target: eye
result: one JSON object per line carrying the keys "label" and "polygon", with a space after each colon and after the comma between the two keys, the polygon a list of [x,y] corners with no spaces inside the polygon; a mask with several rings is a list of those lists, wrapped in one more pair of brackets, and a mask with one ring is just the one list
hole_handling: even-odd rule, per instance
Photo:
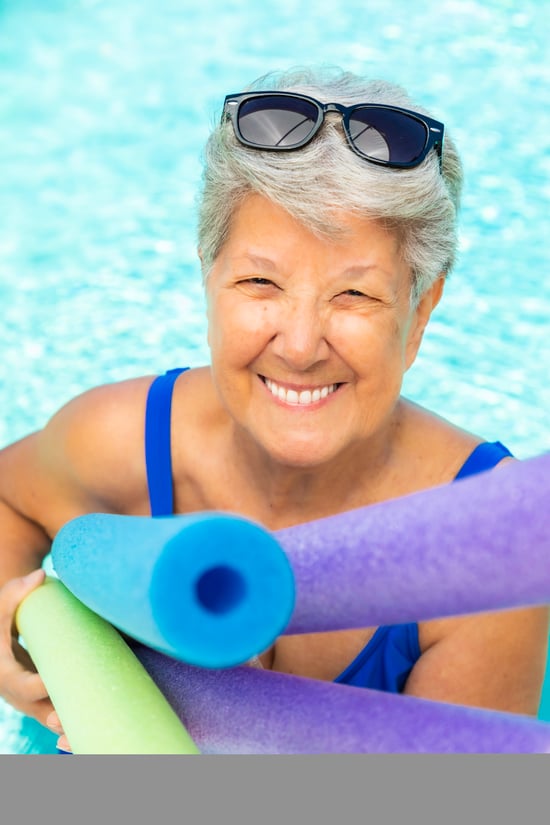
{"label": "eye", "polygon": [[348,289],[336,294],[333,299],[334,301],[341,302],[350,302],[369,298],[366,294],[356,289]]}
{"label": "eye", "polygon": [[332,299],[332,303],[335,307],[339,307],[345,309],[360,311],[370,309],[379,303],[379,298],[355,288],[350,288],[337,293]]}
{"label": "eye", "polygon": [[265,286],[274,285],[274,283],[269,279],[257,276],[255,276],[250,278],[244,279],[243,283],[249,283],[260,286]]}
{"label": "eye", "polygon": [[345,290],[342,294],[347,296],[356,297],[366,297],[365,294],[358,290],[354,289],[348,289],[350,290]]}
{"label": "eye", "polygon": [[278,284],[268,278],[260,276],[250,276],[252,277],[242,278],[237,281],[237,286],[241,288],[244,292],[253,296],[264,297],[271,293],[279,290]]}

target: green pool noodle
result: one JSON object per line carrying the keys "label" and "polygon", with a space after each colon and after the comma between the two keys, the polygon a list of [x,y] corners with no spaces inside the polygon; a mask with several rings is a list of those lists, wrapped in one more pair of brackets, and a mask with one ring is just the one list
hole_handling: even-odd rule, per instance
{"label": "green pool noodle", "polygon": [[182,723],[151,678],[115,628],[80,602],[59,580],[48,576],[44,583],[28,595],[19,605],[16,615],[17,628],[49,693],[73,752],[77,754],[199,754],[198,749]]}

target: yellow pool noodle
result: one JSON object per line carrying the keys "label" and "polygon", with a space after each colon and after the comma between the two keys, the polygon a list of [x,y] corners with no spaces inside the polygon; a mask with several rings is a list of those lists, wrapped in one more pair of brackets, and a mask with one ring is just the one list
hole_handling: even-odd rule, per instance
{"label": "yellow pool noodle", "polygon": [[28,595],[19,606],[16,615],[16,624],[31,657],[46,686],[74,754],[199,754],[198,749],[168,702],[115,628],[84,605],[57,579],[48,576],[44,583]]}

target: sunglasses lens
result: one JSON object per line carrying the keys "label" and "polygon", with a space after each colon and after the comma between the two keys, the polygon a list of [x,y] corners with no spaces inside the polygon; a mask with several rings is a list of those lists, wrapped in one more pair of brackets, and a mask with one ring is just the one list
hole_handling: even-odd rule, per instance
{"label": "sunglasses lens", "polygon": [[306,100],[275,95],[254,98],[247,100],[240,105],[238,117],[238,127],[243,138],[250,143],[265,148],[292,148],[300,144],[308,138],[316,125],[320,112],[314,104]]}
{"label": "sunglasses lens", "polygon": [[428,135],[426,127],[419,121],[404,113],[388,110],[365,107],[354,110],[349,121],[349,128],[352,141],[359,152],[368,158],[390,163],[403,164],[409,164],[413,162],[420,156],[426,145]]}

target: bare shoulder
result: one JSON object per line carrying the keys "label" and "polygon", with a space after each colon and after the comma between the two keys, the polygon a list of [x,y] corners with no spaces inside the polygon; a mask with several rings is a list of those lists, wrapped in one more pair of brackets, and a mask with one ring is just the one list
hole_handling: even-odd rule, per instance
{"label": "bare shoulder", "polygon": [[187,371],[178,377],[174,390],[172,409],[172,433],[173,457],[177,462],[178,456],[193,450],[194,446],[200,447],[204,439],[212,439],[228,421],[228,415],[222,406],[213,382],[210,367],[199,367]]}
{"label": "bare shoulder", "polygon": [[175,489],[176,506],[185,512],[189,508],[201,508],[213,505],[209,498],[203,499],[204,488],[211,491],[217,486],[227,447],[225,439],[229,417],[222,405],[213,383],[210,367],[200,367],[187,371],[179,377],[174,388],[171,421],[172,465]]}
{"label": "bare shoulder", "polygon": [[148,390],[155,376],[145,376],[94,387],[73,398],[56,413],[52,417],[46,426],[45,431],[64,433],[67,439],[78,436],[81,431],[95,430],[97,435],[105,433],[113,428],[118,429],[140,419],[142,424]]}
{"label": "bare shoulder", "polygon": [[145,376],[94,388],[80,395],[63,408],[50,421],[44,431],[43,449],[48,462],[53,461],[52,451],[61,448],[67,480],[75,484],[106,509],[122,512],[130,512],[139,507],[146,491],[144,448],[145,411],[148,391],[154,376]]}
{"label": "bare shoulder", "polygon": [[0,457],[0,466],[10,467],[10,492],[14,507],[43,526],[51,535],[68,519],[81,513],[95,511],[138,512],[146,506],[146,483],[143,438],[146,398],[153,376],[148,376],[92,388],[72,399],[55,413],[43,428],[7,448]]}
{"label": "bare shoulder", "polygon": [[[405,452],[409,456],[418,478],[425,478],[425,486],[441,484],[453,480],[474,449],[486,439],[481,436],[454,424],[445,418],[410,401],[404,401],[402,406],[403,432],[402,440],[405,446]],[[513,460],[505,456],[502,463]]]}
{"label": "bare shoulder", "polygon": [[210,367],[205,366],[187,370],[179,376],[174,386],[173,407],[173,415],[176,420],[182,415],[191,420],[210,414],[217,415],[220,404],[218,396],[214,386]]}

